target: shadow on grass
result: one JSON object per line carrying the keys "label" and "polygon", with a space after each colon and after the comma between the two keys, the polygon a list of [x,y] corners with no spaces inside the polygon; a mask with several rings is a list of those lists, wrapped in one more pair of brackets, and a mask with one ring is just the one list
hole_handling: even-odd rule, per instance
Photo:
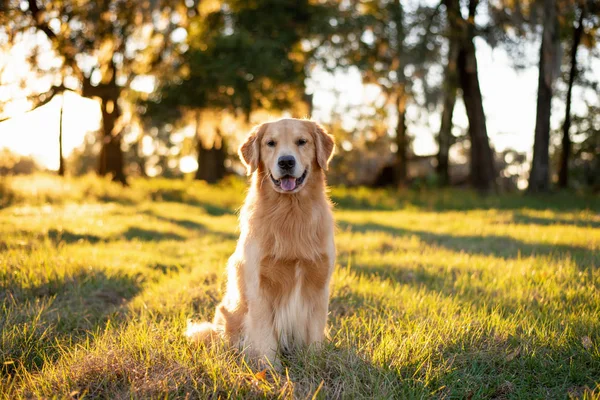
{"label": "shadow on grass", "polygon": [[550,218],[536,217],[527,215],[521,212],[515,212],[513,216],[513,220],[515,223],[533,225],[551,226],[553,225],[574,226],[579,227],[600,228],[600,222],[596,221],[576,219],[556,218],[557,217]]}
{"label": "shadow on grass", "polygon": [[505,210],[534,209],[541,210],[574,211],[588,209],[600,212],[600,202],[593,196],[566,192],[552,193],[541,196],[530,196],[518,193],[501,195],[486,196],[471,190],[456,189],[420,190],[368,189],[361,187],[333,187],[331,191],[331,198],[336,205],[336,209],[345,210],[368,210],[393,211],[409,207],[427,210],[445,211],[484,210],[492,209]]}
{"label": "shadow on grass", "polygon": [[207,228],[202,223],[194,221],[187,219],[180,219],[168,217],[159,214],[153,211],[147,210],[142,213],[158,220],[179,226],[185,229],[198,231],[201,232],[206,232]]}
{"label": "shadow on grass", "polygon": [[91,244],[95,244],[101,242],[108,242],[122,238],[129,240],[137,240],[147,242],[170,240],[175,240],[180,241],[185,240],[185,238],[172,232],[164,232],[144,229],[137,227],[129,227],[127,230],[115,237],[105,238],[91,234],[84,234],[74,233],[68,230],[64,230],[50,229],[48,232],[48,237],[53,243],[57,244],[61,243],[70,244],[81,242],[88,242]]}
{"label": "shadow on grass", "polygon": [[2,375],[13,374],[19,366],[31,371],[41,368],[45,362],[53,362],[61,353],[61,343],[71,346],[82,341],[89,340],[90,336],[107,324],[108,320],[119,321],[126,313],[126,304],[141,290],[139,278],[120,274],[107,275],[105,272],[93,269],[81,269],[76,273],[63,276],[51,276],[45,282],[35,285],[24,287],[17,282],[12,282],[9,275],[2,283],[4,287],[0,296],[1,311],[0,316],[0,330],[3,344],[2,353],[4,360],[18,360],[18,363],[7,364],[0,370]]}
{"label": "shadow on grass", "polygon": [[189,230],[195,231],[202,234],[207,234],[216,235],[225,240],[234,240],[238,238],[238,236],[232,233],[223,232],[212,230],[208,228],[203,224],[199,222],[194,221],[187,219],[181,219],[169,217],[162,215],[150,210],[143,211],[143,213],[148,216],[155,219],[172,224],[176,225]]}
{"label": "shadow on grass", "polygon": [[170,232],[165,232],[153,230],[144,229],[137,227],[130,227],[125,231],[121,235],[128,240],[135,240],[147,242],[151,242],[167,240],[183,241],[185,238],[177,234]]}
{"label": "shadow on grass", "polygon": [[581,270],[585,270],[594,267],[594,259],[598,258],[598,254],[592,250],[584,247],[559,244],[527,243],[508,236],[492,235],[480,236],[470,235],[460,236],[448,234],[443,234],[395,227],[371,222],[357,224],[341,220],[337,222],[340,228],[360,232],[381,232],[397,236],[416,236],[421,240],[431,245],[439,246],[455,252],[463,252],[507,259],[514,259],[522,257],[539,256],[557,256],[561,258],[571,258]]}
{"label": "shadow on grass", "polygon": [[234,209],[215,205],[204,202],[199,201],[195,200],[187,203],[187,204],[202,208],[208,214],[212,216],[234,215],[236,213]]}
{"label": "shadow on grass", "polygon": [[68,230],[64,230],[50,229],[47,234],[49,239],[56,244],[63,242],[68,244],[80,242],[88,242],[93,244],[106,240],[99,236],[91,234],[84,234],[74,233]]}
{"label": "shadow on grass", "polygon": [[[374,363],[368,356],[360,354],[357,349],[347,345],[337,345],[330,342],[324,345],[321,350],[302,350],[283,355],[283,364],[288,370],[289,377],[296,385],[294,398],[379,398],[384,399],[425,398],[429,391],[423,383],[412,379],[403,379],[398,370]],[[320,396],[314,396],[318,391]]]}
{"label": "shadow on grass", "polygon": [[[388,379],[397,379],[401,399],[427,389],[424,397],[429,397],[438,388],[445,388],[439,395],[443,398],[503,398],[507,396],[517,398],[561,398],[574,387],[594,387],[600,365],[591,352],[582,349],[578,335],[562,345],[554,345],[552,337],[563,334],[565,327],[556,323],[570,306],[569,301],[559,294],[542,305],[529,299],[519,300],[501,293],[495,293],[493,288],[485,288],[468,285],[454,286],[458,277],[451,273],[445,275],[430,272],[423,268],[394,268],[384,265],[378,266],[353,264],[352,269],[357,275],[366,277],[373,281],[384,280],[394,284],[413,286],[435,295],[452,299],[477,315],[471,323],[471,329],[448,332],[438,331],[446,337],[431,351],[426,351],[397,363],[398,367],[392,371],[368,364],[361,368],[373,375]],[[331,299],[331,324],[343,335],[350,335],[350,339],[340,338],[342,342],[360,337],[361,326],[354,331],[340,322],[347,318],[358,318],[363,326],[376,326],[386,328],[375,322],[384,310],[394,311],[394,299],[386,303],[380,299],[356,293],[351,287],[342,287],[334,292]],[[496,319],[514,321],[515,316],[524,321],[512,335],[498,335],[495,326],[486,322],[491,314]],[[570,327],[574,332],[597,332],[597,324],[584,319],[571,322]],[[364,346],[378,348],[379,339],[375,334],[364,339]],[[420,386],[429,372],[424,366],[434,366],[427,387]],[[545,331],[532,333],[531,329],[541,320]],[[465,323],[461,315],[455,315],[457,327]],[[477,272],[461,269],[461,276],[469,276]],[[418,317],[422,324],[430,324],[426,315]],[[588,303],[587,307],[592,313],[594,305]],[[402,336],[391,336],[402,342]],[[393,362],[398,355],[391,354]],[[390,316],[390,323],[396,318]]]}

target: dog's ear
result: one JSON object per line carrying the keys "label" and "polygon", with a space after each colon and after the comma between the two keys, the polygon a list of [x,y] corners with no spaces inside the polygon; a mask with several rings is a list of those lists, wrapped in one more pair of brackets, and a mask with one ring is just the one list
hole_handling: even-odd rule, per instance
{"label": "dog's ear", "polygon": [[315,127],[315,133],[316,155],[318,164],[320,168],[326,171],[328,167],[328,164],[332,157],[335,146],[333,136],[328,133],[323,126],[317,123],[314,123]]}
{"label": "dog's ear", "polygon": [[258,167],[260,156],[260,142],[266,127],[266,124],[262,124],[254,127],[243,144],[239,148],[238,152],[240,159],[246,168],[247,170],[247,175],[251,175]]}

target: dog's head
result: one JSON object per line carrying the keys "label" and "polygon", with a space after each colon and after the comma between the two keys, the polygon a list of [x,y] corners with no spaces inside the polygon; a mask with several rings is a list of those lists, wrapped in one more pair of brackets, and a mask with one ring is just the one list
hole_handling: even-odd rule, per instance
{"label": "dog's head", "polygon": [[327,170],[328,163],[333,153],[334,145],[333,139],[322,126],[312,121],[295,119],[283,119],[275,122],[265,123],[255,127],[240,148],[239,153],[241,160],[247,168],[248,176],[257,170],[269,175],[269,180],[275,190],[282,193],[296,193],[302,189],[310,176],[317,169]]}

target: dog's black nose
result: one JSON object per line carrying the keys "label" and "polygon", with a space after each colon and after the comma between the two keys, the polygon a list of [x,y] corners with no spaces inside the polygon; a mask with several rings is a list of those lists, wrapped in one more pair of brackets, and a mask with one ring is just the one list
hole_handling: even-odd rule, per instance
{"label": "dog's black nose", "polygon": [[283,170],[290,170],[294,168],[296,162],[294,157],[289,155],[287,156],[283,156],[279,157],[278,162],[279,167]]}

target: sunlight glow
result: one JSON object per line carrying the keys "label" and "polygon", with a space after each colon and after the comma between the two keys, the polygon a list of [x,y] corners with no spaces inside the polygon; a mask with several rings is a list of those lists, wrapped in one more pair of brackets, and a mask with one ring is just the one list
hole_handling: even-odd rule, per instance
{"label": "sunlight glow", "polygon": [[[502,48],[491,49],[482,39],[476,39],[479,73],[489,136],[492,144],[498,152],[510,148],[531,155],[536,110],[537,82],[537,44],[532,44],[529,67],[519,70],[514,68],[509,54]],[[14,117],[0,124],[0,148],[6,147],[19,154],[33,156],[44,167],[54,170],[58,168],[58,121],[60,96],[37,110],[25,113],[31,106],[26,97],[27,93],[20,89],[17,82],[30,76],[33,72],[21,70],[22,60],[34,44],[38,43],[44,52],[44,64],[49,68],[55,65],[56,61],[49,46],[40,35],[31,35],[12,48],[9,57],[3,60],[4,69],[3,80],[16,83],[0,87],[0,101],[4,102],[4,116]],[[332,74],[316,67],[306,84],[308,93],[314,93],[312,118],[327,124],[338,120],[346,130],[354,130],[363,115],[369,115],[369,104],[383,105],[383,97],[380,89],[374,85],[363,85],[359,69],[352,67],[346,70],[338,70]],[[70,92],[65,97],[64,126],[64,155],[68,156],[72,150],[83,142],[86,133],[98,129],[101,118],[97,102]],[[409,135],[413,138],[412,145],[414,153],[418,155],[430,155],[437,151],[435,138],[439,130],[440,110],[429,112],[414,104],[409,104],[407,112],[409,120]],[[469,126],[464,105],[459,97],[456,104],[453,121],[455,132],[464,131]],[[153,76],[141,75],[132,80],[131,89],[148,94],[153,91],[156,83]],[[28,91],[44,92],[49,86],[49,79],[28,79]],[[555,101],[557,112],[553,112],[551,124],[555,130],[562,122],[562,102],[558,97]],[[573,102],[573,110],[580,109],[587,94],[576,92]],[[181,162],[182,170],[190,171],[198,167],[193,157]],[[187,137],[195,135],[195,130],[189,126],[180,131]],[[394,136],[395,123],[389,121],[389,135]],[[392,103],[389,118],[396,119]],[[600,69],[600,62],[593,65],[595,71]],[[146,142],[144,154],[148,154]],[[176,142],[182,139],[176,136]]]}
{"label": "sunlight glow", "polygon": [[[42,166],[52,170],[57,170],[59,165],[58,144],[61,96],[57,95],[51,102],[31,112],[21,114],[0,124],[0,148],[5,147],[19,154],[34,157]],[[67,157],[76,148],[82,144],[86,133],[97,130],[99,126],[101,115],[98,103],[94,100],[83,98],[73,92],[66,92],[63,113],[63,156]]]}
{"label": "sunlight glow", "polygon": [[198,168],[198,164],[197,161],[194,156],[185,156],[180,159],[179,164],[179,169],[180,169],[182,173],[189,173],[194,171]]}

